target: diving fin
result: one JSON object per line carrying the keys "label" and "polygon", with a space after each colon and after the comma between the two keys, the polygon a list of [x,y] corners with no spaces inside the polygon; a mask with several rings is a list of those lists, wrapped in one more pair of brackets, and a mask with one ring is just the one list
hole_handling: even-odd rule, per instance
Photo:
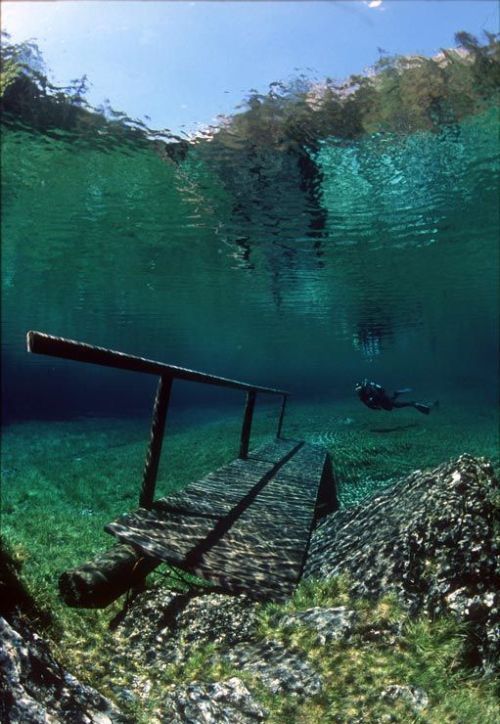
{"label": "diving fin", "polygon": [[415,401],[414,406],[414,407],[420,412],[424,414],[429,414],[432,408],[428,405],[416,402]]}

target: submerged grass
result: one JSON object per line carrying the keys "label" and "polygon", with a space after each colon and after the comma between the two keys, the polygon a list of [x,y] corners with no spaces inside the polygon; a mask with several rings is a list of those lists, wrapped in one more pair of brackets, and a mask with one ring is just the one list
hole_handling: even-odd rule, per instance
{"label": "submerged grass", "polygon": [[[22,567],[22,578],[40,608],[53,612],[47,631],[56,653],[74,674],[115,699],[117,687],[126,686],[148,692],[138,703],[118,701],[142,722],[154,722],[164,687],[197,679],[214,680],[233,673],[248,680],[275,722],[341,722],[356,721],[475,722],[489,724],[499,720],[491,682],[474,679],[462,663],[463,630],[453,621],[409,620],[389,597],[376,605],[350,600],[345,581],[303,583],[285,607],[262,607],[261,636],[290,642],[303,651],[321,674],[324,682],[323,694],[304,701],[288,696],[270,696],[257,679],[219,663],[213,647],[202,647],[181,664],[156,672],[128,659],[122,667],[108,655],[115,645],[110,624],[123,607],[122,600],[103,611],[75,610],[65,607],[57,596],[57,578],[63,570],[79,565],[114,541],[103,533],[103,526],[117,516],[136,507],[149,428],[149,420],[85,419],[72,422],[26,423],[9,426],[4,433],[2,463],[2,532]],[[491,457],[498,465],[497,413],[490,408],[468,405],[442,406],[440,411],[426,418],[409,409],[385,416],[348,403],[291,406],[285,425],[284,435],[324,445],[331,451],[342,506],[354,504],[413,469],[436,465],[464,452]],[[167,434],[157,489],[158,497],[181,487],[236,457],[241,423],[240,413],[227,412],[221,418],[199,425],[186,419],[172,420]],[[341,604],[355,609],[364,627],[385,627],[390,623],[401,625],[402,635],[394,646],[383,639],[368,642],[356,634],[348,641],[319,646],[307,629],[282,630],[274,624],[283,611]],[[429,697],[429,706],[418,715],[403,698],[393,702],[380,697],[383,688],[394,684],[422,687]],[[255,446],[273,435],[278,410],[262,407],[254,423],[251,440]],[[172,587],[174,579],[169,576],[164,584]],[[162,573],[154,573],[153,580],[161,580]],[[178,588],[190,584],[175,580]]]}
{"label": "submerged grass", "polygon": [[[267,711],[271,724],[305,724],[359,722],[374,724],[381,722],[419,723],[494,724],[498,721],[498,694],[494,681],[477,677],[465,665],[465,626],[450,618],[430,619],[424,616],[411,619],[391,595],[376,602],[350,598],[347,579],[340,577],[327,581],[309,581],[300,585],[292,599],[284,604],[264,604],[259,607],[259,635],[262,640],[278,642],[301,652],[320,675],[323,682],[322,692],[311,697],[271,693],[256,675],[233,667],[221,659],[222,650],[212,643],[199,645],[180,662],[168,665],[145,664],[125,658],[121,664],[114,659],[114,668],[110,670],[108,651],[116,649],[116,641],[106,626],[95,626],[94,658],[79,653],[88,645],[88,637],[72,642],[77,645],[70,657],[61,650],[61,658],[113,699],[119,689],[133,692],[136,697],[128,701],[119,700],[120,707],[142,724],[160,721],[162,704],[168,691],[178,685],[194,682],[216,682],[236,676],[243,680],[255,697]],[[326,645],[320,645],[315,634],[302,624],[279,625],[283,615],[317,606],[325,608],[343,606],[356,612],[356,623],[352,633],[346,640],[331,641]],[[418,711],[404,696],[392,697],[387,693],[391,686],[426,692],[428,702]]]}
{"label": "submerged grass", "polygon": [[[309,581],[300,585],[292,599],[283,606],[269,604],[262,608],[260,632],[265,639],[272,638],[302,651],[324,680],[322,693],[305,701],[293,696],[274,697],[256,682],[261,701],[270,712],[270,721],[275,723],[287,721],[315,724],[319,722],[428,722],[434,724],[445,722],[487,722],[491,724],[498,721],[498,702],[495,682],[475,677],[465,665],[465,626],[450,618],[430,619],[423,615],[413,619],[400,607],[395,596],[386,596],[376,602],[350,598],[347,578],[338,577],[329,581]],[[332,641],[325,645],[320,645],[315,634],[302,624],[279,626],[281,614],[316,607],[340,607],[355,611],[357,620],[352,634],[346,640]],[[428,704],[418,711],[404,696],[392,698],[387,692],[392,686],[407,687],[424,691],[428,698]]]}

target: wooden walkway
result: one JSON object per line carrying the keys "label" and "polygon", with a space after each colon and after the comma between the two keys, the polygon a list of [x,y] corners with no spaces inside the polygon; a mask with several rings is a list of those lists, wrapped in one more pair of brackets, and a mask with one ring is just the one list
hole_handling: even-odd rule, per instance
{"label": "wooden walkway", "polygon": [[178,492],[154,502],[150,509],[141,508],[120,518],[106,526],[106,530],[118,537],[121,542],[131,544],[145,555],[167,562],[212,582],[229,591],[245,593],[257,598],[281,598],[290,594],[300,578],[315,517],[320,514],[320,508],[334,509],[336,502],[329,458],[325,450],[296,441],[279,439],[249,453],[246,459],[237,459]]}
{"label": "wooden walkway", "polygon": [[[150,442],[146,455],[138,511],[123,515],[105,528],[123,543],[79,568],[63,573],[60,580],[60,593],[67,604],[82,607],[98,607],[107,605],[150,572],[158,561],[164,561],[211,581],[229,591],[246,593],[258,598],[279,598],[288,595],[300,579],[315,519],[338,508],[330,458],[325,450],[282,437],[283,420],[289,392],[222,377],[31,330],[27,335],[27,348],[29,352],[158,376],[158,385],[153,408]],[[183,380],[238,390],[246,393],[239,448],[239,458],[179,492],[155,501],[155,486],[173,380]],[[281,399],[275,440],[249,453],[252,422],[257,394]]]}

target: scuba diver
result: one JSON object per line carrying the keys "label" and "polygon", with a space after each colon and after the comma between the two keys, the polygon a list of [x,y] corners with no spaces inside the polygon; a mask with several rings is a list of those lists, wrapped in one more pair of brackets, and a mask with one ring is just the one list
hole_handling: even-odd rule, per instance
{"label": "scuba diver", "polygon": [[376,410],[382,409],[387,411],[391,411],[395,408],[413,407],[423,414],[429,414],[432,408],[438,405],[437,401],[432,405],[425,404],[413,401],[401,401],[397,399],[401,394],[412,392],[411,388],[405,388],[397,390],[390,395],[379,385],[365,378],[362,382],[357,383],[355,389],[361,401],[370,408]]}

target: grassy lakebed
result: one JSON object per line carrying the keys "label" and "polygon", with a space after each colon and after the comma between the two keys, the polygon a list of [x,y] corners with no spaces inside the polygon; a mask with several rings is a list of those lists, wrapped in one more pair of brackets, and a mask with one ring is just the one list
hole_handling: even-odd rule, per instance
{"label": "grassy lakebed", "polygon": [[[121,662],[111,655],[118,642],[109,624],[124,606],[120,600],[104,611],[73,610],[63,605],[56,594],[59,573],[82,562],[114,542],[103,530],[104,525],[120,514],[136,507],[149,431],[148,419],[85,418],[72,421],[18,423],[4,429],[2,464],[2,534],[22,567],[22,577],[39,606],[52,612],[52,623],[47,632],[56,654],[72,673],[116,700],[117,687],[127,687],[135,693],[130,702],[117,701],[140,722],[156,721],[162,694],[170,685],[189,683],[201,675],[215,680],[223,674],[231,674],[231,667],[210,663],[214,647],[200,645],[182,665],[157,670],[140,662]],[[350,601],[341,582],[303,584],[282,611],[322,605],[355,607],[364,625],[383,627],[389,621],[397,621],[402,632],[396,645],[383,641],[368,641],[360,634],[323,648],[301,630],[277,632],[278,637],[289,637],[321,671],[326,691],[304,702],[293,696],[272,697],[262,688],[259,695],[274,722],[367,721],[407,721],[494,722],[497,712],[492,682],[471,673],[462,661],[463,629],[451,620],[432,621],[422,617],[412,620],[390,598],[374,607],[362,601]],[[331,452],[342,507],[352,506],[414,469],[431,467],[465,452],[490,458],[498,466],[497,412],[491,406],[473,399],[444,401],[428,418],[410,409],[388,414],[374,412],[348,402],[289,405],[283,435],[323,445]],[[174,410],[168,425],[157,489],[159,496],[179,488],[235,458],[242,416],[234,409],[218,414]],[[379,699],[380,686],[396,682],[425,688],[431,704],[419,715],[406,705]],[[251,440],[255,446],[273,436],[278,410],[264,405],[257,412]],[[269,604],[259,609],[262,637],[272,630],[276,608]],[[179,583],[163,569],[151,576],[152,584],[179,588]]]}

